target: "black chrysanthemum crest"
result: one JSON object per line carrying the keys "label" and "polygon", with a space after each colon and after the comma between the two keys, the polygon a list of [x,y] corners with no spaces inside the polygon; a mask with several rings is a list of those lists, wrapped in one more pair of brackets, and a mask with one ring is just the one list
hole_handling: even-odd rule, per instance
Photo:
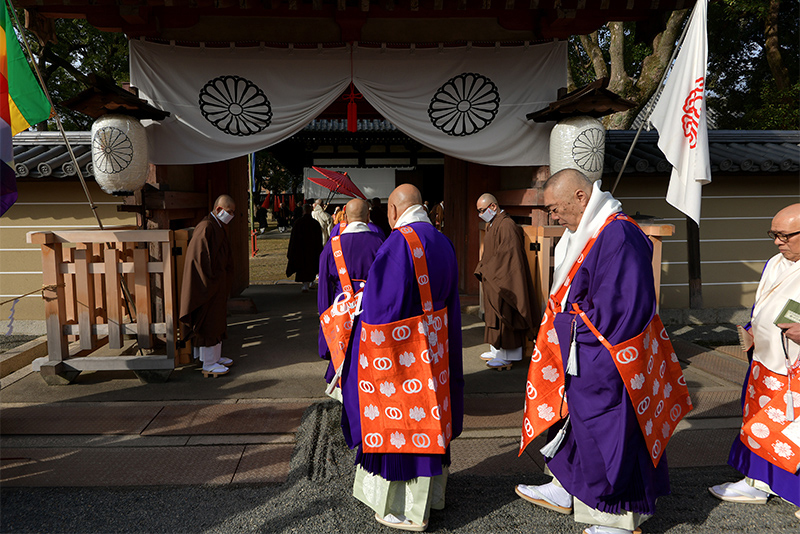
{"label": "black chrysanthemum crest", "polygon": [[202,88],[199,94],[199,105],[203,117],[220,130],[230,135],[243,136],[255,134],[264,130],[270,125],[272,117],[271,105],[266,95],[257,85],[242,77],[233,75],[226,75],[211,80]]}
{"label": "black chrysanthemum crest", "polygon": [[596,172],[602,169],[604,160],[604,145],[605,133],[602,129],[596,128],[590,128],[580,133],[576,138],[573,144],[572,154],[575,162],[584,170],[588,172]]}
{"label": "black chrysanthemum crest", "polygon": [[97,130],[92,140],[93,150],[96,155],[96,168],[100,171],[106,174],[115,174],[120,172],[129,166],[133,158],[134,149],[131,140],[123,131],[118,128],[112,127],[104,127]]}
{"label": "black chrysanthemum crest", "polygon": [[441,87],[437,91],[431,100],[428,111],[431,122],[436,128],[451,136],[464,136],[476,133],[488,126],[495,117],[499,109],[500,97],[497,87],[489,78],[475,73],[464,73],[452,78]]}

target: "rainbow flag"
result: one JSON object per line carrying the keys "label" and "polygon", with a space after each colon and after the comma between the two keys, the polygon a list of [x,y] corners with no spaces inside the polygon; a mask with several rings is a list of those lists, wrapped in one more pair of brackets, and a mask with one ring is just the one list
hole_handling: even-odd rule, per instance
{"label": "rainbow flag", "polygon": [[4,1],[0,16],[0,91],[0,216],[4,214],[17,199],[17,191],[13,157],[12,136],[50,117],[51,109],[48,100],[35,78],[21,49],[9,17]]}

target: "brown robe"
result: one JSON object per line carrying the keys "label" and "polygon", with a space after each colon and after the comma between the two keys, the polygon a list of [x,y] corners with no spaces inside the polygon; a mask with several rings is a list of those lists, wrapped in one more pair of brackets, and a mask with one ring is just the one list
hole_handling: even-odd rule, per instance
{"label": "brown robe", "polygon": [[213,215],[209,215],[195,227],[187,249],[180,298],[180,318],[182,338],[186,340],[191,339],[194,346],[214,346],[226,338],[227,320],[227,303],[233,278],[233,257],[226,229]]}
{"label": "brown robe", "polygon": [[484,251],[474,273],[483,285],[485,332],[484,341],[497,348],[514,349],[524,346],[525,337],[534,338],[539,314],[537,310],[538,306],[533,300],[535,296],[524,249],[524,241],[522,229],[504,212],[499,212],[487,228],[484,240]]}
{"label": "brown robe", "polygon": [[297,221],[292,229],[287,254],[288,261],[285,275],[289,277],[296,272],[295,282],[314,282],[319,269],[319,258],[323,248],[321,227],[311,214],[305,214]]}

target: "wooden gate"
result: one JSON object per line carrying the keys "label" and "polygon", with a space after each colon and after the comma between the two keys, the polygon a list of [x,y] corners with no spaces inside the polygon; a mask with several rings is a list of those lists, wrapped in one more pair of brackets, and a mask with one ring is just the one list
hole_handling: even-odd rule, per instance
{"label": "wooden gate", "polygon": [[[69,383],[83,370],[132,370],[144,381],[162,381],[167,379],[175,364],[175,346],[177,317],[174,262],[172,252],[174,232],[167,230],[107,229],[109,230],[28,232],[27,241],[42,246],[43,278],[48,350],[48,361],[41,366],[41,375],[49,385]],[[111,352],[105,356],[87,356],[107,344]],[[134,347],[139,354],[125,354]]]}

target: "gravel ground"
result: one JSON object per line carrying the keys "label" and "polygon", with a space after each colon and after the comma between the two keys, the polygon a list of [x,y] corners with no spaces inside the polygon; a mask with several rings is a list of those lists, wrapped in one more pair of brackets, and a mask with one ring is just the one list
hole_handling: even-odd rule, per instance
{"label": "gravel ground", "polygon": [[250,258],[250,283],[258,284],[286,280],[285,272],[287,263],[286,254],[290,235],[289,231],[281,234],[276,228],[258,237],[257,241],[258,251],[255,257]]}
{"label": "gravel ground", "polygon": [[[344,445],[338,425],[338,409],[330,402],[312,406],[305,414],[298,435],[288,480],[285,484],[257,486],[102,488],[54,488],[6,489],[1,490],[0,532],[97,533],[172,533],[181,532],[228,533],[237,532],[280,533],[350,533],[397,532],[376,523],[370,510],[351,496],[353,475],[353,454]],[[740,476],[731,467],[672,469],[672,494],[660,500],[658,514],[642,526],[645,533],[798,533],[800,522],[794,515],[795,507],[775,497],[765,506],[724,503],[708,495],[707,487]],[[545,483],[546,477],[538,472],[525,477],[484,477],[455,473],[448,482],[446,510],[431,512],[429,532],[452,533],[531,533],[554,534],[579,533],[582,528],[570,517],[536,507],[518,498],[512,490],[517,483]]]}
{"label": "gravel ground", "polygon": [[39,337],[40,336],[28,335],[0,335],[0,353],[5,352]]}

